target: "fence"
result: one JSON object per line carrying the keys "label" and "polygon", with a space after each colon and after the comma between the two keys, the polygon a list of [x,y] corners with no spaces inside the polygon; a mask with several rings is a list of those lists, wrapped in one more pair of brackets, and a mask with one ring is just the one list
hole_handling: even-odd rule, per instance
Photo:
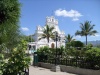
{"label": "fence", "polygon": [[[93,69],[98,70],[99,69],[100,71],[100,49],[98,48],[88,47],[90,48],[86,47],[88,48],[69,48],[65,50],[67,51],[62,50],[62,51],[58,49],[57,48],[57,52],[56,54],[56,50],[51,50],[53,49],[49,50],[52,52],[50,53],[43,53],[45,54],[42,53],[43,51],[42,52],[38,54],[38,58],[39,60],[37,61],[42,62],[48,63],[55,64],[55,62],[58,62],[56,63],[60,65],[73,66],[83,68],[89,69]],[[55,58],[56,57],[58,58]]]}
{"label": "fence", "polygon": [[[99,70],[100,68],[100,60],[98,58],[97,61],[89,60],[88,60],[84,58],[67,58],[65,59],[61,59],[57,60],[57,64],[62,65],[71,66],[83,68],[90,69]],[[39,62],[41,62],[53,64],[55,64],[55,59],[50,59],[48,60],[43,60]]]}

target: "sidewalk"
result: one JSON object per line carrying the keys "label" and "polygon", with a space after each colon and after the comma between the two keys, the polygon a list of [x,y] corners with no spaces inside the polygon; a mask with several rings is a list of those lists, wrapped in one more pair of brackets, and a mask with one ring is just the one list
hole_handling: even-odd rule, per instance
{"label": "sidewalk", "polygon": [[51,69],[40,68],[42,67],[36,67],[30,66],[29,71],[29,75],[76,75],[78,74],[74,74],[63,72],[53,72],[49,70]]}

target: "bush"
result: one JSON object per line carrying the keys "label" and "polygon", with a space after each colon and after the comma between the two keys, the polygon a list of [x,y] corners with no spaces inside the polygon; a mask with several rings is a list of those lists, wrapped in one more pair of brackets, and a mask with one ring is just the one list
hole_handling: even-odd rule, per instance
{"label": "bush", "polygon": [[92,49],[93,45],[92,44],[88,44],[87,46],[86,44],[86,50]]}
{"label": "bush", "polygon": [[100,49],[95,47],[95,48],[90,49],[86,51],[85,56],[86,54],[86,60],[90,62],[89,68],[90,67],[91,67],[95,69],[98,68],[100,69]]}
{"label": "bush", "polygon": [[50,51],[48,46],[43,46],[45,47],[41,47],[37,50],[38,56],[38,60],[39,62],[47,60],[47,56],[49,55]]}
{"label": "bush", "polygon": [[80,41],[72,41],[71,44],[72,47],[84,47],[84,44]]}
{"label": "bush", "polygon": [[49,51],[50,53],[49,47],[47,46],[43,46],[45,47],[41,47],[38,49],[37,50],[38,53],[47,54]]}
{"label": "bush", "polygon": [[3,73],[3,67],[5,62],[4,61],[4,55],[2,54],[0,54],[0,75],[4,74]]}
{"label": "bush", "polygon": [[[46,46],[42,47],[37,50],[38,54],[39,61],[50,60],[51,59],[55,59],[56,53],[56,48],[50,48]],[[64,52],[65,48],[62,46],[59,48],[57,48],[57,54],[58,56],[62,56],[62,55]]]}
{"label": "bush", "polygon": [[26,48],[26,44],[28,44],[23,40],[22,40],[19,45],[15,48],[14,48],[10,54],[10,57],[6,63],[4,64],[3,69],[3,75],[16,75],[20,72],[23,72],[24,69],[29,67],[30,59],[26,54],[25,52]]}

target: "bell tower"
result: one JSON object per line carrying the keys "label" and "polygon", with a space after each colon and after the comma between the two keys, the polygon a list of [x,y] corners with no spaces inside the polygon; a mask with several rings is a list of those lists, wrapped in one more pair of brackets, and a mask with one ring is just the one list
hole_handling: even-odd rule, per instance
{"label": "bell tower", "polygon": [[46,17],[46,25],[53,26],[54,26],[54,27],[58,25],[58,20],[54,18],[56,17],[52,16],[50,17]]}

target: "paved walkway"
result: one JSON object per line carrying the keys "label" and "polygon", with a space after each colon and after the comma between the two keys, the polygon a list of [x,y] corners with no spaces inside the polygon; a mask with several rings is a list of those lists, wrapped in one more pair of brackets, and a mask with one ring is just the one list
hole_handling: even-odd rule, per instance
{"label": "paved walkway", "polygon": [[29,71],[29,75],[75,75],[77,74],[73,74],[64,72],[53,72],[49,70],[51,69],[40,68],[42,67],[36,67],[30,66]]}

